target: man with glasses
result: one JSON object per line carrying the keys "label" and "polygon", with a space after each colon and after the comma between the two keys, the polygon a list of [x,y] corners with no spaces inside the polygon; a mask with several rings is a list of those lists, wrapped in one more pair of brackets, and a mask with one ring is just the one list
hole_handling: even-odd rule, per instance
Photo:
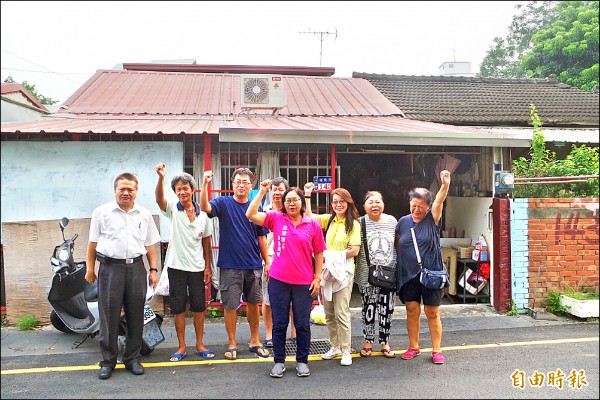
{"label": "man with glasses", "polygon": [[249,206],[249,195],[255,175],[248,168],[237,168],[231,176],[233,196],[221,196],[209,201],[207,187],[214,174],[210,170],[204,172],[200,200],[201,210],[205,212],[211,217],[218,217],[220,230],[219,239],[219,252],[217,265],[220,269],[219,288],[224,309],[225,324],[229,342],[227,350],[224,354],[225,358],[233,360],[237,358],[236,328],[237,324],[237,311],[239,307],[242,293],[247,304],[247,317],[250,328],[251,338],[248,350],[263,358],[269,357],[269,352],[261,343],[259,337],[259,304],[262,300],[261,279],[263,266],[261,256],[267,266],[267,271],[270,266],[270,261],[268,255],[266,238],[267,230],[249,221],[245,214]]}

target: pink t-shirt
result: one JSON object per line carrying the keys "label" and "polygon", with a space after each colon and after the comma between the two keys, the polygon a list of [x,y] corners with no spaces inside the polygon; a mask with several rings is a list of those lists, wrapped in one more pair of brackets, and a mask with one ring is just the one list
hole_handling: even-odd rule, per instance
{"label": "pink t-shirt", "polygon": [[286,214],[278,212],[268,211],[263,226],[273,231],[274,241],[273,245],[274,255],[269,276],[286,283],[309,285],[314,279],[314,273],[312,260],[313,254],[326,250],[326,245],[323,236],[323,231],[316,221],[306,216],[295,226]]}

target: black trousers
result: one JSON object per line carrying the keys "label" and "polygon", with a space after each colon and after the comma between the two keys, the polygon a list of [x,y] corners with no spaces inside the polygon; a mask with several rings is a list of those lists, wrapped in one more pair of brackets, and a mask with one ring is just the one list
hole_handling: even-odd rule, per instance
{"label": "black trousers", "polygon": [[100,261],[98,277],[100,327],[99,334],[100,349],[103,360],[99,363],[101,367],[107,366],[112,368],[116,366],[118,354],[118,334],[121,311],[124,307],[127,324],[127,331],[124,354],[122,360],[125,365],[130,365],[135,362],[141,362],[140,352],[142,344],[142,340],[145,298],[147,288],[146,271],[142,259],[132,264],[114,264],[109,261]]}

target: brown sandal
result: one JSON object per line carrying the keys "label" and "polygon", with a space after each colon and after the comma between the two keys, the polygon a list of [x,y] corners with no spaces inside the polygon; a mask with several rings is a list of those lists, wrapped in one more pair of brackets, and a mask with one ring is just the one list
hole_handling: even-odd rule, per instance
{"label": "brown sandal", "polygon": [[396,355],[395,354],[392,349],[386,348],[382,348],[381,351],[383,355],[387,358],[395,358]]}
{"label": "brown sandal", "polygon": [[363,357],[370,357],[372,352],[372,348],[363,347],[363,348],[360,352],[360,356]]}

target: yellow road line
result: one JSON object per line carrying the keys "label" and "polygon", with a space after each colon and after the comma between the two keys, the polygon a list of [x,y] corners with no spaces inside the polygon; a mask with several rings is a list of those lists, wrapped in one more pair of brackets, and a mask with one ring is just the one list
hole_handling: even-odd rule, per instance
{"label": "yellow road line", "polygon": [[[465,350],[504,347],[527,346],[554,344],[577,343],[599,341],[599,337],[590,337],[586,338],[563,339],[515,342],[508,342],[504,343],[500,342],[486,344],[442,347],[442,351]],[[144,368],[168,367],[202,365],[226,364],[235,363],[254,363],[258,362],[263,363],[267,362],[272,363],[274,358],[243,358],[245,359],[227,360],[228,359],[170,362],[143,362]],[[0,371],[0,375],[9,375],[33,373],[61,372],[91,370],[98,370],[99,366],[97,363],[93,365],[75,366],[63,366],[21,369],[5,370]],[[320,355],[312,355],[308,357],[309,361],[318,361],[322,360]],[[421,348],[422,353],[432,352],[432,348]],[[295,361],[295,356],[286,357],[286,362],[291,362]],[[115,369],[124,369],[124,364],[118,364]],[[373,351],[372,356],[382,355],[382,353]],[[360,354],[352,354],[352,357],[360,357]]]}

